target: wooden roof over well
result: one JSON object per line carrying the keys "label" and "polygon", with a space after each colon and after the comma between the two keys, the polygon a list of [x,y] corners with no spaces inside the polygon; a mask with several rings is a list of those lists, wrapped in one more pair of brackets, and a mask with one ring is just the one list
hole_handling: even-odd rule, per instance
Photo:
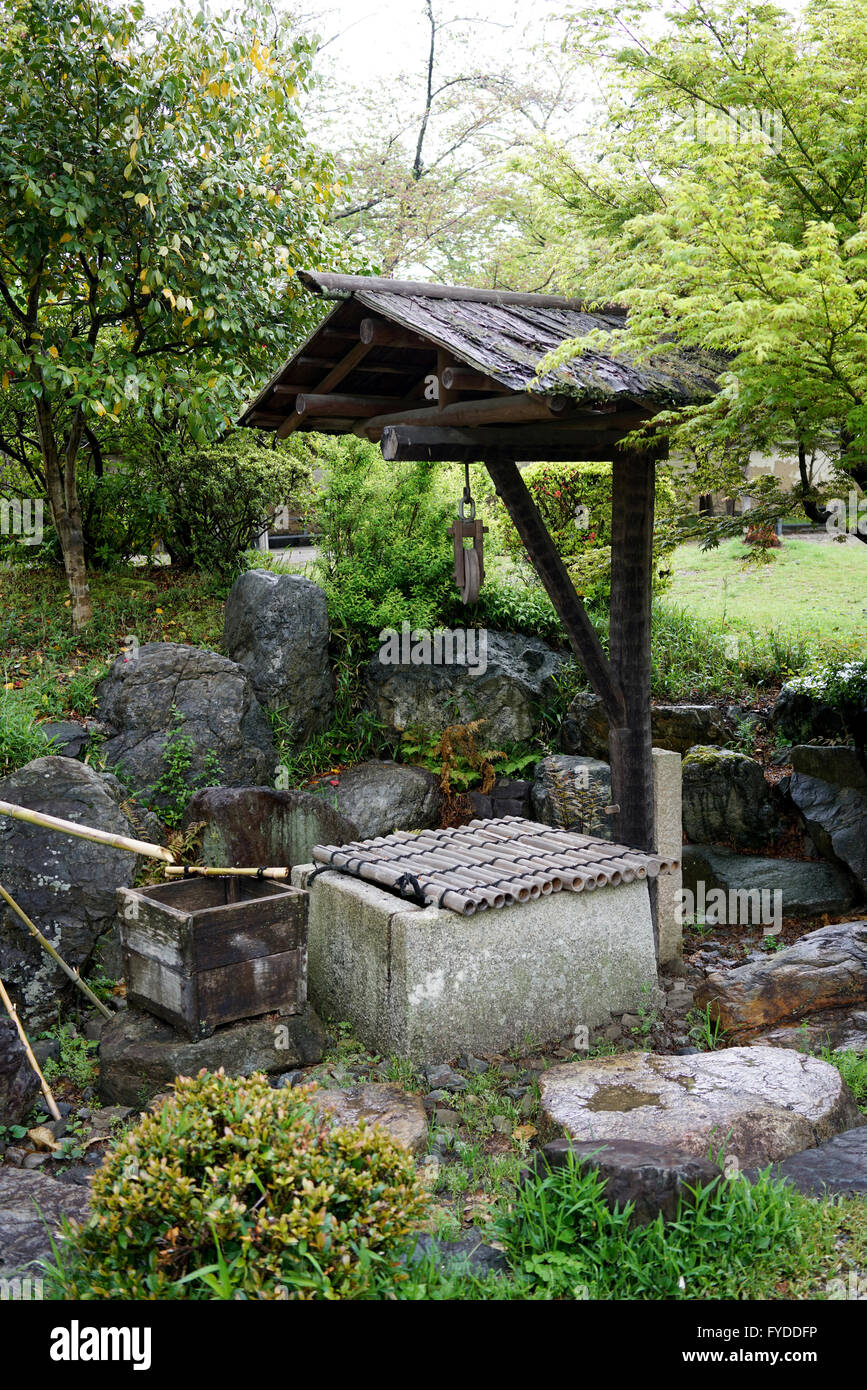
{"label": "wooden roof over well", "polygon": [[508,447],[515,457],[556,457],[589,458],[599,451],[581,442],[588,430],[606,437],[621,436],[661,409],[708,398],[714,391],[718,364],[710,357],[672,353],[650,365],[592,348],[537,380],[538,361],[567,339],[586,337],[592,330],[623,331],[627,310],[617,305],[594,306],[561,297],[301,271],[298,277],[309,290],[337,301],[321,323],[243,412],[239,423],[287,435],[296,429],[358,434],[379,441],[389,426],[431,427],[455,431],[454,445],[460,447],[459,434],[471,429],[475,440],[505,447],[502,431],[508,429]]}

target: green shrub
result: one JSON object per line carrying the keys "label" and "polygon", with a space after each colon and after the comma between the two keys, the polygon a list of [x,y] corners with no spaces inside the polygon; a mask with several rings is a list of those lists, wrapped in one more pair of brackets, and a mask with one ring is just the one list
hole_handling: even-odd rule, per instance
{"label": "green shrub", "polygon": [[[78,490],[81,507],[86,562],[89,569],[114,569],[126,564],[137,554],[151,554],[165,529],[169,503],[168,494],[159,480],[149,477],[134,466],[122,462],[106,468],[101,476],[86,468],[79,471]],[[58,563],[62,563],[58,546]]]}
{"label": "green shrub", "polygon": [[176,1080],[173,1095],[154,1113],[146,1114],[112,1149],[93,1179],[93,1211],[86,1225],[72,1233],[53,1277],[61,1297],[89,1299],[333,1299],[362,1297],[382,1272],[401,1278],[400,1259],[415,1225],[427,1210],[428,1197],[417,1181],[412,1157],[383,1130],[369,1126],[337,1127],[312,1104],[313,1087],[272,1089],[264,1075],[230,1079],[221,1072]]}
{"label": "green shrub", "polygon": [[448,470],[437,464],[385,464],[376,445],[349,436],[339,441],[323,440],[321,460],[325,475],[313,498],[312,510],[322,553],[318,574],[326,590],[332,629],[374,641],[383,627],[399,629],[405,620],[415,627],[433,629],[454,606],[452,543],[445,532],[455,513],[455,502],[448,497]]}
{"label": "green shrub", "polygon": [[272,449],[254,430],[235,430],[210,446],[171,447],[163,440],[142,452],[140,466],[151,483],[163,487],[167,505],[162,538],[175,566],[212,571],[225,580],[236,573],[239,558],[274,510],[307,484],[308,468],[298,452],[287,445]]}
{"label": "green shrub", "polygon": [[833,1050],[827,1045],[820,1053],[823,1060],[835,1066],[839,1071],[844,1081],[849,1087],[860,1109],[867,1113],[867,1055],[851,1050]]}
{"label": "green shrub", "polygon": [[68,1024],[61,1027],[56,1035],[60,1044],[60,1059],[48,1058],[43,1069],[46,1079],[51,1084],[65,1079],[80,1088],[88,1087],[95,1081],[98,1069],[95,1054],[99,1042],[88,1040],[76,1032],[72,1026]]}
{"label": "green shrub", "polygon": [[189,803],[196,790],[221,785],[224,777],[215,750],[207,750],[202,771],[197,774],[190,773],[196,752],[194,740],[181,732],[186,717],[172,705],[172,725],[162,751],[162,772],[148,791],[148,807],[157,812],[168,827],[174,829],[180,826]]}

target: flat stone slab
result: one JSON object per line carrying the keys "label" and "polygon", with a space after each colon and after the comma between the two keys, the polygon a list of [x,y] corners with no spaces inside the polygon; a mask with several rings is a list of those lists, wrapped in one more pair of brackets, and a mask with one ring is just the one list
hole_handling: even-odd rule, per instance
{"label": "flat stone slab", "polygon": [[603,1142],[557,1139],[546,1145],[536,1156],[532,1171],[542,1175],[547,1169],[565,1167],[571,1154],[580,1166],[596,1169],[605,1183],[605,1200],[610,1209],[623,1208],[630,1202],[634,1204],[632,1220],[634,1224],[647,1224],[661,1213],[666,1220],[674,1219],[681,1198],[688,1202],[693,1200],[693,1189],[711,1184],[722,1176],[721,1167],[707,1159],[673,1148],[638,1140],[616,1140]]}
{"label": "flat stone slab", "polygon": [[418,1096],[407,1094],[399,1086],[385,1083],[368,1083],[345,1089],[318,1090],[313,1096],[314,1103],[333,1112],[337,1125],[354,1125],[362,1121],[381,1126],[398,1142],[417,1155],[426,1150],[428,1129],[427,1117],[422,1101]]}
{"label": "flat stone slab", "polygon": [[837,1069],[815,1058],[782,1048],[739,1047],[682,1057],[640,1053],[600,1058],[556,1067],[540,1075],[542,1113],[575,1140],[630,1140],[658,1144],[701,1157],[736,1156],[742,1165],[761,1165],[781,1160],[861,1123],[863,1117]]}
{"label": "flat stone slab", "polygon": [[696,1005],[703,1010],[708,1003],[725,1031],[735,1034],[752,1032],[795,1020],[822,1010],[844,1008],[867,1003],[867,920],[829,925],[809,933],[790,946],[768,958],[739,967],[726,973],[711,972],[696,994]]}
{"label": "flat stone slab", "polygon": [[0,1277],[40,1277],[41,1262],[54,1261],[49,1236],[59,1237],[61,1216],[81,1223],[88,1218],[90,1206],[90,1193],[88,1189],[61,1182],[38,1171],[28,1171],[2,1164],[0,1168]]}
{"label": "flat stone slab", "polygon": [[100,1037],[100,1069],[99,1088],[102,1099],[109,1103],[139,1107],[155,1095],[168,1090],[177,1075],[194,1076],[202,1069],[213,1072],[223,1067],[229,1076],[248,1075],[253,1072],[282,1073],[293,1067],[312,1065],[321,1060],[325,1045],[325,1029],[313,1009],[309,1007],[301,1013],[287,1016],[267,1016],[218,1028],[210,1038],[193,1041],[183,1038],[168,1024],[144,1012],[131,1008],[119,1012],[104,1028]]}
{"label": "flat stone slab", "polygon": [[[818,1196],[867,1194],[867,1123],[834,1137],[815,1147],[789,1157],[774,1168],[774,1176],[784,1179],[807,1195]],[[754,1178],[755,1171],[745,1175]]]}
{"label": "flat stone slab", "polygon": [[[714,845],[694,843],[683,846],[682,864],[683,886],[699,895],[698,883],[703,883],[706,895],[713,889],[722,889],[734,909],[738,899],[736,895],[755,893],[766,895],[765,900],[769,905],[780,901],[782,916],[803,916],[845,912],[856,902],[855,886],[851,876],[842,866],[822,861],[805,861],[738,854]],[[749,919],[754,920],[758,914],[751,910]],[[742,922],[745,917],[736,915],[733,920]],[[782,896],[777,900],[772,896],[778,892]]]}
{"label": "flat stone slab", "polygon": [[432,1254],[441,1272],[456,1273],[467,1269],[473,1274],[482,1277],[492,1273],[507,1273],[508,1264],[505,1254],[500,1250],[485,1243],[478,1229],[471,1229],[454,1241],[443,1241],[425,1233],[419,1237],[409,1259],[409,1264],[418,1264]]}

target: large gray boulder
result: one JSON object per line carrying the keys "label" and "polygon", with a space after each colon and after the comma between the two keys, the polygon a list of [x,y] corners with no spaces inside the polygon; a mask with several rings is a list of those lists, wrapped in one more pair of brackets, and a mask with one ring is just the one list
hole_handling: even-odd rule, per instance
{"label": "large gray boulder", "polygon": [[789,783],[789,795],[802,817],[812,840],[819,852],[846,865],[853,874],[863,894],[867,897],[867,775],[854,747],[800,746],[793,747],[791,755],[793,773]]}
{"label": "large gray boulder", "polygon": [[389,834],[394,830],[425,829],[439,825],[442,796],[436,776],[425,768],[386,761],[370,760],[320,780],[318,793],[334,812],[357,828],[354,838],[366,839]]}
{"label": "large gray boulder", "polygon": [[157,1094],[166,1091],[177,1076],[194,1076],[203,1068],[211,1072],[223,1068],[229,1076],[248,1075],[256,1070],[272,1074],[319,1063],[326,1045],[325,1029],[310,1005],[302,1013],[285,1016],[275,1015],[241,1021],[217,1029],[209,1038],[193,1041],[181,1037],[169,1024],[133,1007],[122,1011],[106,1024],[100,1035],[99,1093],[106,1103],[141,1107]]}
{"label": "large gray boulder", "polygon": [[570,1138],[581,1141],[632,1141],[663,1145],[700,1157],[735,1158],[743,1166],[768,1164],[812,1146],[864,1121],[852,1095],[836,1068],[818,1059],[780,1048],[737,1047],[691,1056],[673,1056],[642,1053],[623,1054],[554,1067],[540,1076],[541,1112],[548,1121],[561,1126]]}
{"label": "large gray boulder", "polygon": [[[696,745],[714,745],[723,743],[729,734],[725,716],[715,705],[654,705],[651,712],[653,746],[683,754]],[[609,726],[602,702],[594,693],[580,692],[572,700],[560,729],[560,746],[566,754],[580,754],[606,762],[609,755]]]}
{"label": "large gray boulder", "polygon": [[[110,929],[115,919],[117,887],[131,887],[141,861],[128,852],[32,825],[11,817],[0,817],[0,881],[65,959],[84,973],[99,938]],[[89,766],[72,759],[51,756],[39,758],[0,781],[0,799],[115,834],[136,837],[136,831],[99,774]],[[26,1024],[43,1026],[56,1018],[58,1001],[75,992],[64,974],[3,903],[0,913],[0,975],[18,1000]]]}
{"label": "large gray boulder", "polygon": [[442,732],[447,726],[485,718],[479,737],[481,746],[497,748],[507,743],[527,740],[538,730],[537,702],[556,693],[555,678],[567,659],[540,639],[512,633],[488,632],[483,661],[474,666],[458,664],[389,664],[380,660],[381,651],[373,655],[366,670],[367,706],[392,733],[415,727],[433,732]]}
{"label": "large gray boulder", "polygon": [[[218,866],[292,866],[310,862],[313,845],[323,843],[340,844],[358,837],[358,827],[333,808],[325,794],[294,790],[277,790],[268,787],[222,788],[202,789],[191,799],[185,819],[187,825],[201,824],[203,862]],[[325,792],[331,792],[330,783],[324,782]]]}
{"label": "large gray boulder", "polygon": [[742,753],[710,746],[696,746],[689,750],[682,763],[682,818],[684,835],[693,843],[729,843],[752,846],[766,842],[781,825],[780,815],[772,789],[766,780],[760,764]]}
{"label": "large gray boulder", "polygon": [[804,861],[737,854],[725,849],[704,845],[683,845],[682,876],[683,888],[692,891],[698,901],[703,887],[705,897],[714,889],[724,890],[730,903],[743,894],[759,894],[763,902],[772,905],[779,902],[781,916],[815,915],[844,912],[854,904],[855,896],[853,881],[847,872],[833,864],[814,860]]}
{"label": "large gray boulder", "polygon": [[0,1168],[0,1278],[39,1279],[43,1274],[45,1265],[54,1261],[51,1241],[60,1237],[63,1219],[82,1224],[88,1219],[90,1208],[90,1189],[59,1181],[41,1172],[23,1170],[3,1164]]}
{"label": "large gray boulder", "polygon": [[770,720],[778,734],[793,743],[810,743],[817,738],[823,738],[842,741],[846,733],[845,720],[839,709],[825,701],[819,689],[812,690],[807,686],[802,686],[799,678],[796,682],[784,684],[771,711]]}
{"label": "large gray boulder", "polygon": [[[107,765],[121,765],[137,791],[146,794],[166,770],[165,757],[167,743],[189,739],[190,761],[184,779],[192,790],[206,783],[233,786],[269,784],[273,779],[277,758],[270,724],[254,693],[248,674],[236,663],[217,653],[171,642],[146,644],[129,658],[119,657],[97,689],[99,715],[109,735],[102,749]],[[162,804],[165,798],[155,797],[156,804]]]}
{"label": "large gray boulder", "polygon": [[299,743],[328,726],[334,710],[334,691],[329,655],[329,628],[325,592],[303,576],[252,570],[242,574],[232,587],[224,607],[224,645],[229,656],[247,672],[258,700],[266,709],[278,711],[292,728],[292,737]]}
{"label": "large gray boulder", "polygon": [[4,1016],[0,1018],[0,1127],[18,1124],[31,1107],[40,1089],[38,1080],[28,1059],[17,1030],[12,1021]]}
{"label": "large gray boulder", "polygon": [[535,819],[547,825],[608,839],[612,839],[612,821],[605,809],[611,802],[611,775],[608,763],[591,758],[554,755],[541,760],[536,766],[531,795],[532,808]]}
{"label": "large gray boulder", "polygon": [[696,993],[696,1002],[700,1009],[708,1006],[725,1031],[734,1034],[751,1032],[820,1012],[867,1004],[867,921],[832,924],[800,937],[794,944],[760,961],[752,962],[725,973],[711,972]]}

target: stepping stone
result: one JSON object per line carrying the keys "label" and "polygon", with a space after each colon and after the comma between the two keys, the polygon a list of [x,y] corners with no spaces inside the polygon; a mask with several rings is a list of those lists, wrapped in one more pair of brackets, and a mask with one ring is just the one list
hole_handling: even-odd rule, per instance
{"label": "stepping stone", "polygon": [[715,1052],[684,1056],[632,1053],[567,1064],[550,1069],[540,1077],[542,1114],[576,1141],[631,1140],[663,1145],[700,1157],[735,1156],[743,1166],[760,1165],[781,1160],[863,1122],[861,1114],[838,1070],[829,1064],[786,1048],[737,1047]]}
{"label": "stepping stone", "polygon": [[407,1094],[398,1085],[369,1083],[345,1089],[317,1090],[312,1097],[317,1105],[332,1112],[337,1125],[354,1125],[363,1120],[380,1126],[413,1154],[420,1154],[426,1149],[428,1129],[427,1116],[422,1101],[418,1096]]}
{"label": "stepping stone", "polygon": [[[807,1195],[819,1196],[867,1194],[867,1123],[832,1138],[817,1146],[789,1157],[774,1168],[774,1176],[785,1180]],[[753,1179],[757,1174],[754,1170],[744,1175]]]}
{"label": "stepping stone", "polygon": [[824,1010],[867,1004],[867,921],[861,920],[830,925],[809,933],[772,957],[736,968],[724,976],[715,972],[710,974],[696,994],[696,1004],[701,1010],[710,1004],[713,1017],[718,1016],[724,1030],[736,1034],[764,1029]]}
{"label": "stepping stone", "polygon": [[484,1243],[478,1230],[470,1230],[454,1241],[441,1241],[428,1234],[420,1235],[409,1257],[409,1264],[418,1264],[432,1253],[440,1270],[449,1273],[467,1270],[482,1277],[492,1272],[502,1273],[508,1271],[508,1264],[504,1252]]}
{"label": "stepping stone", "polygon": [[722,1171],[716,1163],[680,1150],[642,1141],[616,1140],[603,1143],[557,1139],[546,1145],[536,1156],[533,1165],[525,1172],[543,1176],[549,1170],[567,1166],[571,1154],[581,1167],[596,1169],[605,1183],[604,1198],[610,1209],[623,1208],[630,1202],[634,1203],[632,1221],[634,1225],[647,1224],[661,1213],[666,1221],[675,1218],[680,1197],[691,1204],[694,1188],[711,1184],[722,1176]]}
{"label": "stepping stone", "polygon": [[88,1189],[58,1181],[38,1171],[23,1170],[3,1165],[0,1169],[0,1277],[41,1277],[43,1262],[54,1262],[49,1236],[59,1237],[61,1216],[83,1223],[89,1214],[90,1194]]}

